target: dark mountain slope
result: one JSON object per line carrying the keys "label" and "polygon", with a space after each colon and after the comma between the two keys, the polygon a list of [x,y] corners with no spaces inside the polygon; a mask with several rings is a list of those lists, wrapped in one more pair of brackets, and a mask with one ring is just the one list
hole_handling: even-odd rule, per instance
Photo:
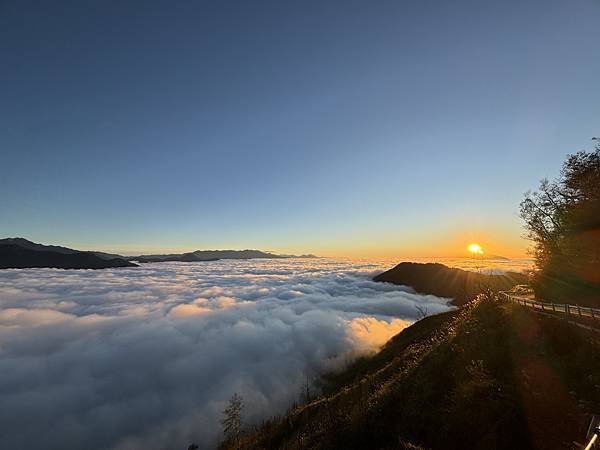
{"label": "dark mountain slope", "polygon": [[46,245],[35,243],[23,238],[18,237],[16,238],[10,238],[0,239],[0,245],[15,245],[29,250],[40,251],[50,251],[63,254],[73,254],[78,252],[72,249],[60,246],[52,245]]}
{"label": "dark mountain slope", "polygon": [[[0,245],[6,245],[13,244],[28,249],[38,251],[50,251],[63,254],[73,254],[80,253],[81,251],[65,247],[53,245],[46,245],[35,243],[26,239],[17,237],[18,238],[10,238],[0,239]],[[90,251],[86,253],[92,253],[103,259],[118,259],[116,258],[126,259],[120,255],[96,251]]]}
{"label": "dark mountain slope", "polygon": [[62,247],[50,246],[45,246],[38,244],[34,244],[27,240],[15,239],[16,243],[7,243],[5,239],[0,245],[0,269],[15,268],[51,268],[74,269],[96,269],[120,267],[135,267],[136,265],[121,258],[106,259],[98,256],[92,252],[82,252]]}
{"label": "dark mountain slope", "polygon": [[347,370],[326,380],[325,394],[316,400],[292,410],[284,417],[270,421],[242,438],[238,446],[230,442],[223,443],[222,448],[267,449],[375,449],[410,448],[457,449],[542,449],[575,448],[573,441],[583,441],[590,413],[600,411],[600,343],[596,335],[554,318],[547,318],[513,304],[500,303],[492,296],[471,302],[459,310],[426,318],[392,338],[379,354],[359,361]]}
{"label": "dark mountain slope", "polygon": [[501,275],[488,275],[455,268],[450,268],[442,264],[434,263],[420,264],[422,263],[403,262],[391,269],[375,277],[373,281],[388,282],[395,284],[410,286],[418,292],[454,299],[454,304],[461,305],[488,289],[493,291],[510,290],[514,285],[527,283],[527,275],[511,271]]}

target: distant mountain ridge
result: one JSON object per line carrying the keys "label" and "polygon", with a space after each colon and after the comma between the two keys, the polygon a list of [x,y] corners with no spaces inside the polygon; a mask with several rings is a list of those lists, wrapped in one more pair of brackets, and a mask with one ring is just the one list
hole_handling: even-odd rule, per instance
{"label": "distant mountain ridge", "polygon": [[138,265],[133,262],[147,263],[152,262],[197,262],[214,261],[222,259],[274,259],[297,258],[317,258],[317,256],[309,254],[297,256],[293,255],[282,255],[250,249],[242,250],[200,250],[178,254],[163,254],[132,256],[125,256],[95,251],[81,251],[57,245],[45,245],[33,242],[21,237],[0,239],[0,269],[15,268],[41,268],[45,267],[71,269],[96,269],[114,267],[134,267]]}
{"label": "distant mountain ridge", "polygon": [[[46,245],[35,243],[24,238],[16,237],[18,238],[10,238],[0,239],[0,245],[12,244],[35,251],[52,251],[63,254],[72,254],[84,252],[84,251],[77,250],[61,246],[53,245]],[[114,258],[128,259],[121,255],[95,251],[85,251],[85,252],[94,254],[103,259],[116,259]]]}
{"label": "distant mountain ridge", "polygon": [[[486,260],[505,261],[510,261],[510,258],[504,256],[491,254],[489,255],[484,254],[481,258],[482,260]],[[480,259],[478,256],[476,259]]]}
{"label": "distant mountain ridge", "polygon": [[128,257],[129,261],[146,262],[166,262],[171,261],[192,262],[213,261],[223,259],[274,259],[297,258],[317,258],[317,256],[311,254],[298,256],[294,255],[280,255],[268,252],[264,252],[259,250],[245,249],[247,250],[200,250],[180,254],[148,255],[144,255]]}
{"label": "distant mountain ridge", "polygon": [[119,255],[114,255],[101,252],[80,251],[60,246],[38,244],[23,238],[0,239],[0,269],[19,268],[49,268],[72,269],[97,269],[123,267],[136,267],[138,266]]}

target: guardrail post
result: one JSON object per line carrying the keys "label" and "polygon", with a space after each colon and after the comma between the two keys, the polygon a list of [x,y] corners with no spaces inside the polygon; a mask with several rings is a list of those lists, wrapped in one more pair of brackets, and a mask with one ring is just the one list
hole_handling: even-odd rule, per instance
{"label": "guardrail post", "polygon": [[590,307],[591,316],[594,321],[595,319],[594,312],[594,308]]}
{"label": "guardrail post", "polygon": [[553,302],[552,304],[552,308],[553,312],[556,312],[556,306]]}
{"label": "guardrail post", "polygon": [[565,313],[568,317],[570,314],[569,305],[567,304],[565,304]]}
{"label": "guardrail post", "polygon": [[581,311],[581,309],[579,305],[577,305],[578,310],[578,314],[580,318],[582,316]]}

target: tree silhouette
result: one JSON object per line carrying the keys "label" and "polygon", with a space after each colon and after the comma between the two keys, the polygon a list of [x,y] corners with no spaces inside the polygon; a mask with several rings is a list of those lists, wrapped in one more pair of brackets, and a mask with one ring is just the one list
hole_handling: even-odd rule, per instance
{"label": "tree silhouette", "polygon": [[584,151],[568,156],[562,167],[560,177],[555,181],[542,180],[538,191],[526,194],[520,206],[521,216],[524,220],[528,238],[533,241],[533,252],[538,270],[533,282],[534,289],[539,297],[553,301],[594,304],[600,304],[600,145],[596,145],[595,149],[589,153]]}
{"label": "tree silhouette", "polygon": [[242,420],[241,416],[244,405],[242,397],[235,392],[229,400],[228,405],[223,412],[224,417],[221,422],[223,427],[224,434],[226,439],[232,441],[237,446],[241,434],[242,426]]}
{"label": "tree silhouette", "polygon": [[428,309],[427,307],[423,307],[419,305],[415,304],[414,306],[417,312],[418,321],[419,320],[424,319],[428,314]]}
{"label": "tree silhouette", "polygon": [[300,395],[300,403],[303,404],[308,403],[312,400],[313,396],[311,390],[310,380],[308,374],[305,374],[305,375]]}

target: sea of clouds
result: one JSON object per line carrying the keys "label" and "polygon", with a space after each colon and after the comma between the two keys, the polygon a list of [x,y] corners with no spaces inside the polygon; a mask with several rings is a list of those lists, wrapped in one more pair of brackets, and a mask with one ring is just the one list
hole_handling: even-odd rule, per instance
{"label": "sea of clouds", "polygon": [[204,448],[213,448],[222,436],[220,420],[228,398],[237,391],[245,400],[244,422],[254,423],[286,409],[298,398],[304,381],[345,366],[356,357],[376,351],[390,338],[418,318],[416,304],[432,314],[450,309],[447,299],[415,294],[411,289],[370,281],[373,275],[389,268],[373,263],[316,259],[218,261],[202,263],[154,263],[135,268],[93,270],[24,269],[0,271],[0,448],[7,450],[28,448],[61,449],[185,449],[192,441]]}

